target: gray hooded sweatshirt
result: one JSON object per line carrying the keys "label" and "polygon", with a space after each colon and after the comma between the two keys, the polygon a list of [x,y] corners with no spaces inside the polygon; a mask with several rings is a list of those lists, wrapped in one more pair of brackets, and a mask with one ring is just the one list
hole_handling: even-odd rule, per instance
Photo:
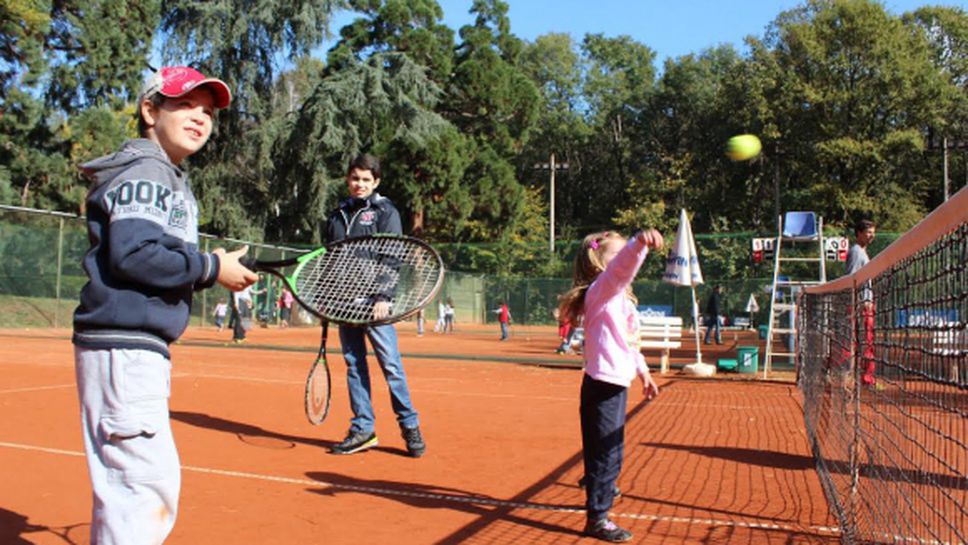
{"label": "gray hooded sweatshirt", "polygon": [[184,332],[189,320],[193,291],[212,286],[218,276],[219,261],[213,254],[198,252],[198,209],[185,172],[173,164],[158,144],[145,138],[126,141],[117,152],[82,165],[82,171],[94,182],[86,198],[88,233],[91,246],[82,261],[89,280],[80,294],[80,304],[74,313],[74,345],[97,349],[123,348],[152,350],[169,357],[168,346]]}

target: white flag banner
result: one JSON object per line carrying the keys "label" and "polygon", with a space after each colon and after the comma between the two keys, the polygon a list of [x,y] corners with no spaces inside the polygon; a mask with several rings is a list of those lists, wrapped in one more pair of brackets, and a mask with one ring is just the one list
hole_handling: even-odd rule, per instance
{"label": "white flag banner", "polygon": [[703,363],[699,339],[700,317],[695,287],[703,283],[703,279],[690,223],[685,209],[681,209],[680,222],[674,243],[671,251],[667,258],[667,266],[662,280],[675,285],[690,287],[692,307],[691,312],[696,345],[696,362],[683,367],[687,373],[707,376],[715,372],[715,366]]}
{"label": "white flag banner", "polygon": [[686,211],[681,209],[680,220],[675,242],[667,259],[667,265],[663,280],[669,283],[681,286],[695,286],[704,283],[690,223]]}

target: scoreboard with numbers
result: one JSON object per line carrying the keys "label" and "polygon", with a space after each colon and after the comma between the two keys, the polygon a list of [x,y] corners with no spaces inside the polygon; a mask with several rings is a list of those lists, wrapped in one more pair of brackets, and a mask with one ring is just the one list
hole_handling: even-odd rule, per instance
{"label": "scoreboard with numbers", "polygon": [[824,239],[825,258],[830,261],[846,261],[849,245],[849,240],[845,237],[832,237]]}
{"label": "scoreboard with numbers", "polygon": [[775,251],[776,238],[753,238],[752,241],[753,259],[754,263],[759,263],[765,260],[773,258]]}
{"label": "scoreboard with numbers", "polygon": [[[827,261],[846,261],[849,245],[849,240],[845,237],[832,237],[824,239],[824,254]],[[752,254],[754,263],[759,263],[773,258],[775,254],[775,250],[776,238],[752,238]]]}

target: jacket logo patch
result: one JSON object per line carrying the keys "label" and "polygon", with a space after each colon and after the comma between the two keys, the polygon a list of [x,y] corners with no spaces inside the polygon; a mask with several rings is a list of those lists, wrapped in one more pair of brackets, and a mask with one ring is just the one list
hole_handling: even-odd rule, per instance
{"label": "jacket logo patch", "polygon": [[107,209],[111,211],[111,220],[131,218],[146,219],[161,223],[166,221],[171,205],[172,190],[164,185],[149,180],[126,180],[105,194],[105,204]]}
{"label": "jacket logo patch", "polygon": [[168,221],[168,225],[177,229],[182,230],[187,229],[190,215],[184,199],[181,199],[173,203],[173,208]]}
{"label": "jacket logo patch", "polygon": [[359,217],[360,223],[364,225],[371,225],[374,221],[376,217],[376,211],[368,210],[361,213]]}

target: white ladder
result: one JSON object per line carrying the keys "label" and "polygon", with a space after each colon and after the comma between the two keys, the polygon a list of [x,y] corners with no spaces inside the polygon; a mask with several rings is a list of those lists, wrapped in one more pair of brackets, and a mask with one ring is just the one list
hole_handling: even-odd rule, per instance
{"label": "white ladder", "polygon": [[[790,335],[797,339],[797,329],[795,315],[796,304],[793,292],[804,286],[816,285],[826,283],[826,276],[823,233],[823,219],[810,212],[789,212],[778,218],[778,235],[775,243],[774,266],[766,347],[763,371],[763,379],[768,378],[775,357],[794,358],[797,350],[791,351],[776,336]],[[817,278],[781,279],[781,264],[792,262],[815,262],[819,264]],[[791,244],[799,242],[817,242],[817,251],[815,255],[783,257],[784,242]],[[791,220],[802,220],[806,218],[813,223],[812,227],[798,222],[797,231],[793,232],[785,229],[785,224]],[[788,325],[782,325],[785,317]]]}

